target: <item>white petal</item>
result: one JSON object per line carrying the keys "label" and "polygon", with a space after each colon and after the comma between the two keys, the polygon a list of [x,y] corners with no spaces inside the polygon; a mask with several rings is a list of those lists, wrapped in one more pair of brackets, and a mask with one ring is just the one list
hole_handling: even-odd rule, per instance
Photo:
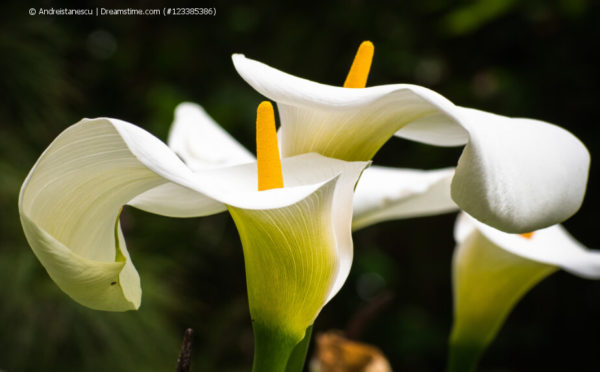
{"label": "white petal", "polygon": [[507,232],[527,232],[555,224],[570,217],[579,209],[585,192],[590,160],[588,151],[578,139],[566,130],[548,123],[529,119],[512,119],[475,110],[460,108],[462,123],[469,132],[470,141],[460,158],[452,185],[452,196],[460,207],[479,220]]}
{"label": "white petal", "polygon": [[459,209],[450,197],[450,183],[455,170],[450,168],[428,171],[381,167],[373,166],[364,171],[355,191],[354,202],[353,231],[382,221],[440,214],[454,211]]}
{"label": "white petal", "polygon": [[419,142],[436,146],[460,146],[468,143],[468,134],[461,126],[461,122],[454,117],[454,107],[449,107],[448,109],[431,114],[422,118],[418,118],[410,122],[398,130],[395,134],[395,136]]}
{"label": "white petal", "polygon": [[436,145],[458,145],[468,143],[459,160],[452,186],[452,198],[463,209],[481,221],[507,232],[525,232],[549,226],[568,218],[580,207],[585,191],[589,166],[589,155],[584,145],[568,131],[544,122],[528,119],[514,119],[456,106],[438,94],[423,87],[399,84],[357,89],[328,86],[292,76],[240,55],[233,55],[234,65],[242,77],[259,92],[277,102],[282,124],[279,134],[282,154],[287,155],[315,151],[327,156],[348,160],[369,160],[393,134],[410,139]]}
{"label": "white petal", "polygon": [[200,217],[215,214],[226,211],[225,205],[220,202],[213,199],[204,197],[195,191],[177,184],[168,182],[144,192],[128,202],[127,204],[150,213],[171,217]]}
{"label": "white petal", "polygon": [[577,241],[560,225],[556,225],[543,229],[535,231],[531,238],[525,238],[517,234],[507,234],[477,221],[463,212],[457,221],[455,229],[455,235],[458,242],[462,242],[471,231],[476,230],[497,246],[513,254],[526,259],[559,267],[578,276],[590,279],[600,279],[600,251],[590,250]]}
{"label": "white petal", "polygon": [[130,260],[117,223],[122,205],[133,196],[164,181],[138,162],[131,154],[110,121],[101,119],[93,121],[85,120],[67,129],[53,142],[36,163],[22,186],[19,201],[19,210],[26,237],[36,255],[57,285],[78,302],[95,309],[119,311],[139,308],[141,296],[138,276]]}
{"label": "white petal", "polygon": [[335,233],[336,243],[339,264],[336,279],[327,299],[328,303],[338,292],[346,281],[350,271],[353,258],[352,226],[353,200],[356,183],[361,174],[370,163],[364,162],[355,162],[346,165],[343,173],[340,173],[333,200],[333,207],[332,222]]}
{"label": "white petal", "polygon": [[181,157],[192,171],[239,164],[254,162],[256,158],[210,117],[201,106],[193,103],[186,102],[178,105],[175,111],[175,118],[170,130],[167,144],[172,150]]}

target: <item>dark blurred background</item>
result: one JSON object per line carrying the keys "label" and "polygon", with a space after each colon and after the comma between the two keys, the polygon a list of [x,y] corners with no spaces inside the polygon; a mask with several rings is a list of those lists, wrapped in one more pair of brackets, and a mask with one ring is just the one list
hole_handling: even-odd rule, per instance
{"label": "dark blurred background", "polygon": [[[368,84],[413,83],[434,89],[457,104],[508,115],[537,118],[564,126],[585,142],[594,158],[600,154],[598,131],[600,3],[589,0],[498,0],[454,1],[432,0],[385,2],[345,1],[308,5],[231,0],[202,3],[172,3],[168,6],[216,7],[217,16],[29,16],[29,8],[91,7],[151,9],[166,6],[162,1],[97,2],[37,1],[4,1],[0,7],[0,319],[0,371],[173,371],[185,327],[196,330],[192,371],[249,371],[252,358],[252,334],[246,299],[242,251],[234,224],[227,214],[198,219],[170,219],[126,208],[122,220],[129,249],[143,282],[143,304],[137,313],[101,313],[75,304],[53,284],[28,247],[21,230],[17,209],[19,186],[39,155],[62,130],[84,117],[111,116],[138,124],[165,141],[176,104],[185,101],[197,102],[242,143],[253,150],[255,108],[262,98],[236,74],[229,56],[237,51],[295,75],[330,84],[342,85],[359,42],[371,39],[377,48]],[[323,310],[315,325],[315,333],[333,329],[348,330],[356,338],[380,347],[398,371],[443,371],[452,316],[450,265],[453,248],[453,215],[383,223],[355,233],[355,264],[341,293]],[[481,362],[481,371],[590,370],[597,364],[600,341],[600,283],[558,272],[533,289],[514,310]],[[374,159],[378,164],[427,169],[455,165],[461,149],[442,149],[392,138]],[[600,248],[597,221],[599,171],[593,162],[586,200],[580,212],[564,224],[586,246]],[[365,307],[372,309],[372,316],[363,317]]]}

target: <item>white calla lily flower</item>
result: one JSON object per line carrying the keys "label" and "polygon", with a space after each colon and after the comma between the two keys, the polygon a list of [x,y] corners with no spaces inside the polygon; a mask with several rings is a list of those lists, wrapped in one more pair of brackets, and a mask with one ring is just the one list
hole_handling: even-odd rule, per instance
{"label": "white calla lily flower", "polygon": [[235,68],[244,80],[261,94],[276,102],[281,120],[279,135],[283,157],[309,152],[317,152],[326,156],[347,160],[370,160],[386,141],[394,135],[408,139],[438,146],[465,146],[456,168],[451,187],[452,198],[463,209],[479,220],[504,231],[519,233],[535,230],[555,224],[573,215],[580,208],[586,188],[590,159],[586,148],[575,136],[560,127],[538,120],[506,117],[455,105],[444,97],[426,88],[408,84],[385,85],[364,88],[366,77],[354,88],[334,87],[296,77],[235,53],[232,58]]}
{"label": "white calla lily flower", "polygon": [[526,293],[544,278],[558,270],[562,269],[580,277],[590,279],[600,279],[600,251],[589,250],[576,240],[559,224],[524,235],[508,234],[481,223],[465,213],[460,213],[455,228],[455,237],[457,244],[453,261],[454,321],[450,342],[449,371],[469,371],[474,370],[481,355],[495,337],[511,310]]}
{"label": "white calla lily flower", "polygon": [[[39,158],[23,184],[19,199],[19,210],[26,237],[34,252],[55,283],[77,302],[95,309],[114,311],[138,309],[141,299],[140,279],[128,253],[118,220],[122,206],[133,199],[143,207],[144,201],[152,201],[148,207],[155,213],[168,215],[179,214],[184,201],[190,204],[184,209],[192,215],[205,215],[229,209],[239,230],[245,254],[251,312],[256,322],[263,322],[269,327],[278,327],[300,340],[320,310],[341,286],[347,276],[352,258],[351,221],[353,189],[367,162],[347,162],[310,153],[282,160],[285,188],[257,192],[256,162],[193,172],[160,140],[138,127],[116,119],[83,119],[61,133]],[[163,200],[135,198],[153,190]],[[175,208],[161,202],[175,200]]]}

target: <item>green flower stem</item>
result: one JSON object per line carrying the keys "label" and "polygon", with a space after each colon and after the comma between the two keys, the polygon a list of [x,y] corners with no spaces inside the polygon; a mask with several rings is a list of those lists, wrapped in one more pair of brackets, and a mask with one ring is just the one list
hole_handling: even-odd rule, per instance
{"label": "green flower stem", "polygon": [[447,372],[474,372],[485,349],[485,345],[481,344],[480,345],[474,344],[469,345],[465,344],[456,344],[451,342]]}
{"label": "green flower stem", "polygon": [[288,361],[291,355],[299,341],[297,337],[282,330],[269,327],[259,321],[254,321],[253,326],[255,344],[253,368],[252,369],[253,372],[285,372]]}
{"label": "green flower stem", "polygon": [[311,339],[313,327],[311,324],[306,330],[305,336],[302,341],[295,346],[287,364],[286,372],[302,372],[306,359],[307,354]]}

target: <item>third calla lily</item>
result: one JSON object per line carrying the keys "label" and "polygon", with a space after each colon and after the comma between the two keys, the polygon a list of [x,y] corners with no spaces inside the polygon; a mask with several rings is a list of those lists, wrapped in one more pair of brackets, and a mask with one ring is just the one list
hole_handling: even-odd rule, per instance
{"label": "third calla lily", "polygon": [[559,224],[523,236],[516,234],[507,234],[477,221],[465,213],[460,213],[455,226],[455,237],[457,244],[453,260],[454,322],[450,342],[449,371],[474,371],[479,357],[495,337],[511,310],[526,293],[544,278],[558,270],[562,269],[580,277],[590,279],[600,279],[600,251],[589,250],[576,240]]}

